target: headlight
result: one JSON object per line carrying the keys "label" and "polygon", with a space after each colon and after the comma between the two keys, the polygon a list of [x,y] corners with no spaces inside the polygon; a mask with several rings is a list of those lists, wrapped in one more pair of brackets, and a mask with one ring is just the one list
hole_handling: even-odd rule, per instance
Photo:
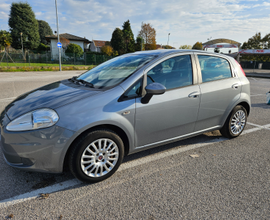
{"label": "headlight", "polygon": [[59,118],[59,117],[55,111],[51,109],[40,109],[25,114],[17,118],[9,123],[6,128],[9,131],[20,131],[33,130],[41,128],[44,128],[52,126],[58,122]]}

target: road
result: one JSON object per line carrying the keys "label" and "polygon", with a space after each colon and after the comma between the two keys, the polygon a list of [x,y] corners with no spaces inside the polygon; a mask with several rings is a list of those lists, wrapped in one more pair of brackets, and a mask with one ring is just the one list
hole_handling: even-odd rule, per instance
{"label": "road", "polygon": [[[270,88],[270,79],[250,78],[251,86],[251,92],[252,108],[245,131],[240,137],[231,140],[221,137],[218,131],[213,132],[162,146],[126,157],[119,169],[112,177],[102,182],[94,184],[85,184],[75,180],[69,172],[61,174],[48,174],[24,172],[7,166],[0,155],[0,219],[5,219],[9,217],[13,219],[145,219],[149,220],[160,219],[270,219],[270,211],[270,105],[266,105],[266,93]],[[82,73],[78,71],[55,74],[51,73],[41,82],[39,72],[28,77],[16,74],[9,81],[7,76],[1,78],[0,72],[0,109],[15,96],[46,83]],[[195,159],[189,155],[198,155]],[[11,89],[7,84],[14,85]],[[40,196],[41,192],[46,195]]]}

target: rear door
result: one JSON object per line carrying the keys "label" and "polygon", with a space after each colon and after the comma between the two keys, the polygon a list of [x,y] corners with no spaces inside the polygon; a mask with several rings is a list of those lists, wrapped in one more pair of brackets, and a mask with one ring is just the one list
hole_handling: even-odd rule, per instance
{"label": "rear door", "polygon": [[240,96],[241,88],[241,84],[238,78],[234,74],[233,67],[229,61],[223,57],[201,54],[197,54],[197,63],[199,71],[200,82],[201,101],[198,115],[198,119],[196,123],[195,131],[205,130],[203,129],[218,127],[222,125],[225,116],[228,112],[236,103]]}

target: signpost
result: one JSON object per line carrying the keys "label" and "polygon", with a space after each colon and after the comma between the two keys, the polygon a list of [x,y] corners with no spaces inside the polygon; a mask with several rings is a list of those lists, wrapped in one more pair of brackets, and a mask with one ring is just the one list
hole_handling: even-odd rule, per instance
{"label": "signpost", "polygon": [[59,71],[61,71],[61,50],[62,44],[60,43],[59,32],[58,17],[57,4],[57,0],[55,0],[56,12],[57,27],[57,31],[58,41],[57,45],[59,52]]}

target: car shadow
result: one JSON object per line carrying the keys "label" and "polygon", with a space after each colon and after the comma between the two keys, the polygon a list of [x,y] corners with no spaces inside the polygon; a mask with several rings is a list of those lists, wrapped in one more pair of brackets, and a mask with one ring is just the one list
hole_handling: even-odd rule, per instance
{"label": "car shadow", "polygon": [[[60,184],[65,181],[74,179],[74,178],[70,171],[67,170],[60,174],[54,174],[40,173],[25,171],[10,167],[2,161],[0,164],[0,170],[4,170],[8,175],[6,175],[0,179],[4,184],[0,186],[0,190],[5,193],[1,193],[0,197],[0,201],[11,198],[15,196],[30,192],[39,189],[59,183]],[[203,143],[216,139],[221,137],[219,131],[215,131],[211,132],[205,133],[204,134],[175,142],[163,145],[129,155],[125,157],[122,163],[123,164],[148,156],[157,154],[178,147],[183,147],[196,144]],[[89,184],[83,183],[76,185],[64,190],[70,190],[68,189],[78,188],[86,186],[100,184],[104,184],[108,181],[112,181],[116,178],[117,172],[113,176],[108,179],[98,183]],[[0,154],[2,153],[0,149]],[[2,154],[0,158],[2,159]]]}
{"label": "car shadow", "polygon": [[258,103],[254,104],[251,104],[252,107],[257,108],[270,109],[270,105],[269,105],[265,103]]}
{"label": "car shadow", "polygon": [[130,161],[134,160],[159,153],[163,152],[161,151],[165,151],[178,147],[184,147],[190,145],[198,144],[200,143],[204,143],[211,140],[222,137],[219,131],[214,131],[212,132],[204,133],[204,134],[194,137],[192,137],[174,142],[163,145],[146,150],[144,150],[140,152],[126,156],[123,161],[123,163],[130,162]]}

